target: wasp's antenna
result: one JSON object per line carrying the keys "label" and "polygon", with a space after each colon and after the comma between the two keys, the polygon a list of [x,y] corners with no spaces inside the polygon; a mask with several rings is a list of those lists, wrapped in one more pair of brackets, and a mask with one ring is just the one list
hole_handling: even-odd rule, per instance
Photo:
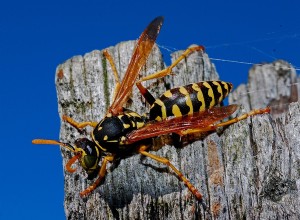
{"label": "wasp's antenna", "polygon": [[51,140],[39,139],[35,139],[31,141],[33,142],[31,143],[36,144],[42,144],[55,145],[59,145],[65,148],[66,148],[72,152],[76,153],[75,152],[75,151],[74,147],[67,143],[60,142],[55,140]]}
{"label": "wasp's antenna", "polygon": [[[65,148],[66,148],[72,152],[75,153],[75,148],[71,145],[67,143],[60,142],[55,140],[35,139],[31,141],[33,142],[31,143],[36,144],[42,144],[55,145],[59,145]],[[81,156],[81,153],[78,153],[70,159],[67,163],[66,166],[66,170],[71,173],[75,172],[76,170],[77,169],[73,169],[72,166]]]}

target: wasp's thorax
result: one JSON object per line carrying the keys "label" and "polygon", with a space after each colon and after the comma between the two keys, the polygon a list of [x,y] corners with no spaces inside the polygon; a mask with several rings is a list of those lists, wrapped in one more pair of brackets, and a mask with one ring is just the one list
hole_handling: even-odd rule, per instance
{"label": "wasp's thorax", "polygon": [[115,153],[117,154],[131,149],[132,146],[126,145],[126,135],[132,131],[143,127],[147,119],[145,117],[127,109],[124,113],[114,116],[109,114],[101,121],[98,124],[93,131],[92,134],[93,141],[97,144],[96,145],[104,151],[111,153]]}

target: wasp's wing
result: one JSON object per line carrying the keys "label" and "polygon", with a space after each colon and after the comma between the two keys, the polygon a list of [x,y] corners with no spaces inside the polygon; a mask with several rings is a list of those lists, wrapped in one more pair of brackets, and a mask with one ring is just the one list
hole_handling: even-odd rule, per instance
{"label": "wasp's wing", "polygon": [[141,69],[144,65],[152,49],[158,35],[163,22],[163,17],[158,17],[152,21],[147,27],[141,35],[136,45],[130,62],[128,68],[122,81],[119,89],[111,106],[110,107],[109,112],[115,115],[121,112],[123,108],[123,106],[127,101],[137,77]]}
{"label": "wasp's wing", "polygon": [[211,109],[200,112],[195,113],[191,115],[187,115],[179,117],[168,118],[162,121],[153,121],[146,124],[145,127],[133,131],[127,135],[126,143],[129,144],[136,142],[140,140],[154,137],[167,134],[174,133],[181,135],[183,131],[190,129],[199,129],[204,131],[202,132],[213,130],[215,129],[213,125],[217,122],[229,116],[235,112],[238,106],[236,105],[228,105],[230,106],[218,107],[214,107]]}

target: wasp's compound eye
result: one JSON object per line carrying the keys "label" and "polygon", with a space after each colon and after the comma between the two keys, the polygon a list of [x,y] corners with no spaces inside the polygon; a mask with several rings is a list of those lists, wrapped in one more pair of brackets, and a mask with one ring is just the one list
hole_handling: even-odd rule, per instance
{"label": "wasp's compound eye", "polygon": [[94,155],[98,154],[96,152],[96,147],[95,143],[86,138],[80,138],[82,139],[77,139],[75,142],[76,147],[82,149],[86,154],[87,155]]}

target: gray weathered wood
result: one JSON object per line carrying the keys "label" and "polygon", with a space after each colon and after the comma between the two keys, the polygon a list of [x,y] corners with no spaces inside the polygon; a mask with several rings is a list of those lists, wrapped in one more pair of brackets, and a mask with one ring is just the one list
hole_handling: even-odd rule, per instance
{"label": "gray weathered wood", "polygon": [[[226,194],[228,198],[229,209],[233,218],[277,219],[300,219],[299,183],[300,141],[299,135],[300,107],[299,102],[289,105],[289,103],[298,101],[298,94],[296,84],[297,80],[294,68],[286,62],[279,60],[269,64],[259,65],[253,66],[249,73],[249,80],[248,85],[241,85],[230,97],[230,102],[242,104],[244,107],[252,109],[267,106],[271,106],[271,113],[269,118],[265,116],[252,118],[232,126],[224,132],[224,157],[228,160],[225,170]],[[244,94],[247,94],[248,101],[246,101]]]}
{"label": "gray weathered wood", "polygon": [[[299,184],[300,140],[298,136],[299,132],[300,108],[299,103],[293,103],[274,120],[269,115],[257,116],[237,123],[220,132],[209,135],[204,141],[198,140],[182,148],[167,145],[154,153],[168,158],[203,193],[205,202],[209,207],[208,211],[204,212],[201,206],[181,182],[167,169],[162,165],[137,155],[121,160],[119,164],[110,166],[105,181],[89,196],[85,199],[79,198],[79,192],[85,189],[92,181],[86,180],[86,175],[78,165],[76,172],[71,174],[65,171],[65,208],[67,219],[208,219],[213,218],[217,219],[266,218],[282,217],[299,218]],[[99,121],[104,115],[112,99],[114,85],[114,81],[111,69],[102,55],[101,51],[96,50],[83,56],[76,56],[57,67],[56,76],[56,82],[60,117],[64,114],[72,117],[78,121]],[[263,107],[267,104],[272,104],[271,100],[276,100],[278,93],[284,97],[291,97],[293,92],[288,93],[288,89],[282,89],[284,84],[291,84],[296,79],[294,69],[288,68],[290,76],[283,74],[285,78],[281,78],[282,70],[287,64],[279,60],[277,64],[269,64],[277,67],[270,70],[269,76],[265,76],[265,82],[269,82],[271,76],[276,78],[267,86],[258,78],[250,81],[248,86],[242,86],[231,96],[230,101],[238,102],[249,108],[256,106]],[[178,65],[173,71],[175,75],[158,80],[145,83],[156,97],[168,88],[189,83],[218,78],[214,65],[210,61],[207,54],[194,53]],[[121,79],[126,70],[134,44],[134,41],[119,44],[108,49],[114,58]],[[140,75],[147,75],[162,69],[165,65],[159,49],[155,47]],[[76,138],[88,135],[91,130],[87,129],[86,134],[81,134],[63,121],[61,127],[60,140],[72,143]],[[149,109],[135,87],[127,107],[140,113],[145,113]],[[247,94],[248,90],[252,91],[265,88],[265,97],[256,93]],[[64,165],[71,156],[69,152],[62,150]],[[254,104],[249,100],[257,100],[254,95],[262,97],[263,103]],[[268,89],[273,86],[277,88],[275,97]],[[172,54],[172,60],[181,55],[180,51]],[[297,100],[293,96],[288,102]],[[161,145],[161,141],[155,140],[156,144]],[[264,68],[266,65],[255,68]]]}

